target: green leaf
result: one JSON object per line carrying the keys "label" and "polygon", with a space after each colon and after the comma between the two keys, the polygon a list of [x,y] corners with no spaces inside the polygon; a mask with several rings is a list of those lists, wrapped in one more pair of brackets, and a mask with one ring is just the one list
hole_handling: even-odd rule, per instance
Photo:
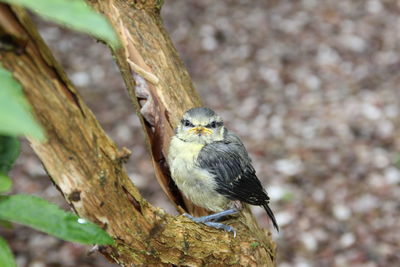
{"label": "green leaf", "polygon": [[12,185],[12,181],[7,175],[9,171],[12,167],[15,161],[19,154],[20,144],[17,138],[10,136],[6,136],[0,135],[0,193],[6,192],[10,189]]}
{"label": "green leaf", "polygon": [[13,227],[12,223],[8,221],[2,220],[0,220],[0,226],[8,229],[12,229]]}
{"label": "green leaf", "polygon": [[13,78],[12,74],[4,69],[0,63],[0,134],[10,135],[14,136],[19,135],[28,135],[36,138],[39,140],[44,140],[44,134],[41,128],[34,119],[30,111],[30,107],[23,94],[20,84]]}
{"label": "green leaf", "polygon": [[114,47],[117,47],[119,43],[116,35],[113,29],[106,19],[101,15],[97,13],[82,0],[0,0],[11,4],[18,4],[27,8],[28,8],[42,16],[76,30],[90,34],[100,39],[105,41]]}
{"label": "green leaf", "polygon": [[9,172],[13,165],[19,154],[20,148],[20,144],[17,138],[9,136],[4,136],[0,135],[0,173],[6,174]]}
{"label": "green leaf", "polygon": [[6,192],[10,190],[12,186],[12,182],[10,178],[9,177],[5,175],[0,173],[0,193]]}
{"label": "green leaf", "polygon": [[16,263],[13,255],[6,241],[1,237],[0,238],[0,266],[5,267],[16,267]]}
{"label": "green leaf", "polygon": [[13,195],[11,196],[0,196],[0,219],[22,224],[42,231],[60,238],[64,240],[86,244],[112,244],[113,240],[106,232],[96,225],[71,213],[61,210],[55,205],[35,196],[23,195]]}

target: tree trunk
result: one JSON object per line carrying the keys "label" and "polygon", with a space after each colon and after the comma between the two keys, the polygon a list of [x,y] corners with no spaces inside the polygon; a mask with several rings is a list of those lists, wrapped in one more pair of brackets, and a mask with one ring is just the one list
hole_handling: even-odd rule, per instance
{"label": "tree trunk", "polygon": [[[264,231],[259,229],[248,209],[235,219],[226,222],[236,228],[238,234],[236,238],[231,234],[194,223],[183,216],[174,217],[151,205],[142,197],[127,175],[122,165],[128,154],[126,150],[119,150],[107,136],[42,40],[23,9],[0,4],[0,40],[14,40],[12,49],[0,50],[0,59],[4,67],[11,71],[16,79],[20,82],[38,120],[45,130],[48,142],[42,143],[30,139],[33,148],[41,160],[51,178],[76,213],[102,226],[115,240],[115,245],[101,247],[100,252],[113,261],[123,266],[141,265],[150,266],[178,265],[199,266],[207,265],[214,266],[238,265],[247,266],[273,266],[275,258],[275,245]],[[174,187],[169,186],[168,170],[164,158],[173,127],[182,113],[188,108],[201,104],[186,72],[161,24],[157,7],[150,1],[140,5],[124,1],[104,1],[94,2],[96,7],[110,17],[123,42],[123,47],[115,53],[133,102],[142,121],[151,150],[157,178],[173,202],[193,212],[193,207],[187,200],[183,200]]]}

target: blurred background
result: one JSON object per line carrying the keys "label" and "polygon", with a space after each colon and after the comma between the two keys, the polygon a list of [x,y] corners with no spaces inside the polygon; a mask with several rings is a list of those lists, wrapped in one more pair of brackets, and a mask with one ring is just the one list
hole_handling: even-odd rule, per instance
{"label": "blurred background", "polygon": [[[400,87],[400,2],[395,0],[302,0],[236,1],[189,0],[185,1],[166,1],[162,10],[165,25],[206,105],[221,114],[228,127],[240,136],[250,153],[259,177],[271,197],[271,206],[281,227],[281,233],[272,232],[278,247],[278,266],[396,266],[400,261]],[[110,136],[118,145],[128,147],[133,153],[126,167],[133,181],[153,204],[175,213],[155,179],[151,163],[145,147],[140,124],[134,113],[117,68],[107,48],[88,37],[35,18],[42,35]],[[1,234],[8,239],[20,267],[63,266],[117,266],[107,262],[101,255],[86,256],[90,247],[69,243],[21,226],[17,226],[12,230],[0,230]],[[54,188],[39,161],[25,141],[22,154],[10,175],[14,180],[14,193],[27,193],[41,196],[68,209],[59,192]],[[260,225],[273,230],[262,209],[254,208]]]}

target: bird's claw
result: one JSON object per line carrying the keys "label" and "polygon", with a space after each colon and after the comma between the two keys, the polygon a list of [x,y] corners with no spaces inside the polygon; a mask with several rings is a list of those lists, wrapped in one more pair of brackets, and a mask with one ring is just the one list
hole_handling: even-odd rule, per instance
{"label": "bird's claw", "polygon": [[197,223],[202,223],[208,226],[219,230],[221,229],[227,232],[232,232],[235,238],[236,236],[236,232],[234,228],[228,225],[222,224],[223,223],[214,222],[210,221],[210,217],[206,216],[200,217],[195,217],[189,214],[185,213],[182,215]]}
{"label": "bird's claw", "polygon": [[232,232],[235,238],[236,236],[236,232],[234,228],[232,227],[231,226],[216,222],[205,222],[204,224],[210,227],[212,227],[216,229],[221,229],[226,231],[227,232]]}

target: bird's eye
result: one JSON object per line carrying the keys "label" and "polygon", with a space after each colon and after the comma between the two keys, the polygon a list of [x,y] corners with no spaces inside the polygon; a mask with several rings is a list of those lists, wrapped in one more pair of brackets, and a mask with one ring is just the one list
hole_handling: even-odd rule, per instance
{"label": "bird's eye", "polygon": [[185,127],[189,127],[192,126],[193,128],[193,124],[188,120],[183,120],[182,123]]}
{"label": "bird's eye", "polygon": [[208,128],[216,128],[222,125],[222,124],[221,122],[213,121],[205,126]]}

